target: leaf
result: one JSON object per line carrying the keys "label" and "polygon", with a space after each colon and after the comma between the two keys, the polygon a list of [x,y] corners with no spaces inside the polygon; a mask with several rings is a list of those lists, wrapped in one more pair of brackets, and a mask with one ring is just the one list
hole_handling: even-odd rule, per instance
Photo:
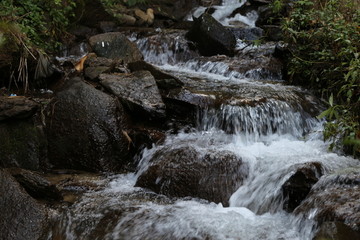
{"label": "leaf", "polygon": [[329,103],[332,108],[333,104],[333,94],[331,94],[331,96],[329,98]]}

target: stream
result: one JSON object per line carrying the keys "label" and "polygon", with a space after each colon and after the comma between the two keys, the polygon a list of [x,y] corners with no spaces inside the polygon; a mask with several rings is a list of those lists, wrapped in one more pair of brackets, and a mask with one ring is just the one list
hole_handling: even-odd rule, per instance
{"label": "stream", "polygon": [[[98,188],[85,194],[67,209],[58,226],[49,235],[49,240],[62,235],[68,240],[83,239],[239,239],[245,240],[256,239],[312,239],[316,232],[316,223],[311,214],[297,215],[283,211],[282,185],[294,174],[298,165],[314,162],[320,162],[325,175],[339,169],[358,165],[358,160],[327,151],[329,143],[324,142],[322,137],[323,121],[316,118],[317,113],[322,112],[321,104],[307,91],[298,87],[289,86],[282,80],[281,71],[270,71],[262,66],[261,62],[274,52],[276,43],[266,43],[256,46],[238,40],[237,53],[233,58],[223,56],[209,57],[202,57],[190,50],[184,37],[185,32],[180,30],[167,32],[160,29],[157,34],[146,37],[138,37],[135,33],[128,38],[136,42],[146,61],[175,76],[185,84],[183,92],[173,94],[178,98],[184,100],[190,95],[190,102],[197,98],[196,103],[199,107],[196,127],[182,130],[175,134],[169,132],[164,142],[144,150],[140,156],[137,172],[107,176],[93,182]],[[228,206],[199,198],[187,197],[170,197],[136,186],[137,179],[151,166],[153,156],[165,149],[175,149],[192,147],[202,155],[210,152],[229,151],[240,159],[248,168],[246,176],[240,186],[232,194],[228,201]],[[234,20],[245,21],[249,26],[253,26],[256,19],[256,13],[245,16],[236,16],[229,20],[226,16],[245,2],[236,1],[236,6],[230,1],[225,1],[223,5],[217,7],[213,16],[225,25]],[[205,9],[197,9],[193,14],[200,14]],[[259,59],[259,64],[253,64],[254,59]]]}

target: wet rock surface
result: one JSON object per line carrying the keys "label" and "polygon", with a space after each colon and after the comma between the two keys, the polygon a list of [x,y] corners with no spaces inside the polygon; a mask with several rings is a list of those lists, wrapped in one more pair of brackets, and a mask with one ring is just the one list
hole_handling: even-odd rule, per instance
{"label": "wet rock surface", "polygon": [[8,240],[32,240],[41,238],[48,224],[47,219],[47,214],[45,208],[28,195],[10,174],[1,168],[0,171],[0,223],[1,228],[0,235],[0,239]]}
{"label": "wet rock surface", "polygon": [[[360,169],[357,167],[342,170],[332,174],[324,176],[316,183],[307,197],[295,211],[296,214],[302,214],[313,217],[318,221],[321,230],[320,230],[319,235],[323,234],[328,235],[332,238],[339,236],[336,239],[356,239],[360,232],[360,187]],[[343,235],[338,236],[337,234],[342,232]],[[350,236],[352,238],[346,238]]]}
{"label": "wet rock surface", "polygon": [[29,98],[23,96],[7,97],[1,97],[0,95],[0,121],[6,120],[8,119],[12,120],[13,119],[22,119],[31,117],[36,111],[39,107],[39,104]]}
{"label": "wet rock surface", "polygon": [[312,187],[319,179],[323,174],[321,163],[315,162],[306,163],[294,166],[294,174],[282,185],[283,196],[285,200],[284,205],[284,209],[289,212],[292,212],[306,197],[310,191]]}
{"label": "wet rock surface", "polygon": [[129,40],[127,38],[125,35],[119,32],[111,32],[107,33],[101,34],[90,37],[89,41],[90,45],[95,53],[100,57],[104,57],[114,59],[120,59],[126,63],[141,60],[143,58],[141,53],[136,46],[136,45]]}
{"label": "wet rock surface", "polygon": [[48,167],[47,160],[47,139],[42,125],[35,120],[31,119],[21,120],[0,122],[0,167],[19,167],[32,170],[46,169]]}
{"label": "wet rock surface", "polygon": [[148,188],[158,193],[170,196],[181,197],[189,196],[202,198],[217,203],[221,203],[226,206],[231,195],[242,183],[243,179],[247,176],[247,166],[243,164],[242,160],[233,153],[228,151],[210,152],[203,155],[194,148],[190,147],[180,147],[176,148],[166,147],[156,152],[150,161],[150,165],[148,169],[140,175],[137,181],[136,186]]}
{"label": "wet rock surface", "polygon": [[69,168],[93,171],[115,171],[119,170],[127,164],[129,159],[128,146],[128,139],[124,136],[123,131],[127,127],[126,116],[120,103],[114,98],[96,89],[79,78],[73,78],[65,85],[63,90],[58,92],[50,107],[47,123],[50,162],[57,168]]}
{"label": "wet rock surface", "polygon": [[99,76],[101,84],[107,89],[115,95],[120,98],[123,104],[135,115],[143,115],[148,116],[152,118],[165,118],[165,105],[162,100],[156,82],[154,78],[149,71],[139,71],[129,74],[102,74]]}
{"label": "wet rock surface", "polygon": [[29,195],[36,199],[42,199],[52,201],[59,201],[63,199],[63,198],[59,190],[53,185],[43,176],[39,173],[31,171],[18,168],[10,168],[5,170],[10,173],[17,181],[26,191]]}
{"label": "wet rock surface", "polygon": [[206,56],[210,56],[218,54],[224,54],[233,57],[236,43],[235,37],[232,32],[223,26],[218,22],[210,15],[205,13],[198,18],[199,19],[195,19],[192,27],[189,31],[186,36],[188,39],[197,43],[197,47],[202,55]]}

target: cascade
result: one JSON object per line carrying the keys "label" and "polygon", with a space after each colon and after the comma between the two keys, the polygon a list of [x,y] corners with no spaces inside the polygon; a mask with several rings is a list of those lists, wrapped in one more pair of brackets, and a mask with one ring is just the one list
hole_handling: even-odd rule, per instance
{"label": "cascade", "polygon": [[[231,66],[240,55],[231,59],[221,56],[205,58],[190,50],[184,38],[184,32],[178,31],[168,33],[164,32],[145,38],[133,39],[143,53],[145,60],[178,77],[191,89],[197,87],[197,91],[221,102],[212,106],[199,109],[196,129],[168,135],[163,143],[144,150],[139,160],[139,165],[136,173],[114,175],[94,184],[99,185],[99,190],[85,193],[83,197],[75,203],[61,220],[58,229],[49,234],[49,239],[60,232],[70,239],[210,239],[313,239],[316,222],[312,219],[294,215],[283,210],[284,200],[282,194],[282,185],[296,172],[296,166],[307,163],[320,162],[323,172],[328,173],[340,168],[358,165],[358,161],[351,158],[328,152],[328,143],[322,141],[322,122],[302,106],[302,101],[313,103],[302,89],[284,85],[280,73],[272,74],[261,68],[252,68],[241,72]],[[202,155],[212,151],[229,151],[241,159],[248,168],[248,174],[241,186],[233,192],[229,200],[229,208],[203,199],[188,197],[168,197],[135,185],[139,176],[149,169],[153,157],[163,149],[176,149],[190,146]],[[229,25],[231,21],[238,20],[253,26],[258,15],[226,17],[237,8],[243,5],[246,1],[225,0],[222,6],[215,6],[213,16],[225,25]],[[238,44],[242,50],[238,53],[245,55],[250,52],[251,56],[272,52],[275,46],[271,45],[243,47],[241,40]],[[196,16],[204,12],[205,8],[199,8],[190,14]],[[245,60],[242,65],[250,63]]]}

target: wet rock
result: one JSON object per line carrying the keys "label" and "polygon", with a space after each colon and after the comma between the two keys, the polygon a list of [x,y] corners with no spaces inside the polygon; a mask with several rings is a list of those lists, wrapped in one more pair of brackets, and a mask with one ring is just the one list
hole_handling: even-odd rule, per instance
{"label": "wet rock", "polygon": [[244,40],[249,41],[259,40],[263,35],[263,31],[261,28],[255,27],[253,28],[237,28],[231,29],[231,30],[236,38]]}
{"label": "wet rock", "polygon": [[0,121],[6,120],[9,119],[22,119],[31,117],[36,111],[39,108],[39,104],[32,100],[26,97],[21,96],[11,97],[1,97],[0,95]]}
{"label": "wet rock", "polygon": [[100,57],[104,57],[114,59],[122,59],[125,63],[132,62],[142,60],[143,56],[137,47],[136,44],[128,40],[126,36],[119,32],[108,32],[110,33],[105,33],[93,36],[89,39],[89,43],[95,53]]}
{"label": "wet rock", "polygon": [[148,188],[158,193],[170,196],[181,197],[189,196],[202,198],[217,203],[221,203],[227,206],[229,198],[236,189],[241,185],[243,180],[247,175],[247,167],[243,164],[242,160],[232,153],[228,151],[209,151],[205,154],[201,154],[198,150],[190,146],[185,146],[178,147],[172,146],[161,149],[156,152],[150,161],[150,166],[145,172],[141,174],[137,181],[136,186]]}
{"label": "wet rock", "polygon": [[11,168],[5,170],[10,173],[20,184],[26,191],[29,195],[36,199],[52,200],[59,201],[63,199],[61,194],[57,188],[53,185],[45,178],[39,174],[39,173],[23,169],[17,168]]}
{"label": "wet rock", "polygon": [[284,205],[284,209],[289,212],[292,212],[306,197],[310,191],[312,187],[319,179],[323,174],[322,166],[321,163],[315,162],[301,164],[294,166],[294,174],[283,184],[282,188],[283,196],[285,200]]}
{"label": "wet rock", "polygon": [[265,25],[261,27],[264,29],[264,30],[266,38],[271,41],[279,41],[283,40],[283,33],[280,26],[274,25]]}
{"label": "wet rock", "polygon": [[99,22],[99,28],[103,33],[112,32],[116,30],[116,23],[112,21],[103,21]]}
{"label": "wet rock", "polygon": [[[311,217],[318,221],[320,228],[319,235],[323,234],[327,235],[330,239],[357,239],[360,233],[360,180],[360,168],[353,168],[345,169],[323,177],[316,183],[307,197],[295,211],[296,214],[302,214],[306,217]],[[344,229],[346,230],[346,234],[339,236],[340,232],[344,233]]]}
{"label": "wet rock", "polygon": [[147,116],[153,118],[161,118],[165,117],[165,105],[162,100],[154,78],[149,71],[139,71],[129,74],[102,74],[99,76],[101,83],[104,87],[110,91],[115,95],[120,98],[122,102],[133,114]]}
{"label": "wet rock", "polygon": [[117,100],[87,84],[79,78],[72,78],[66,84],[63,89],[57,93],[49,109],[49,115],[47,119],[47,126],[49,146],[49,156],[51,162],[55,167],[60,168],[76,169],[94,171],[117,171],[124,167],[128,162],[129,158],[128,149],[128,141],[123,132],[127,125],[126,120],[126,116],[121,105]]}
{"label": "wet rock", "polygon": [[167,18],[172,19],[176,21],[180,21],[194,8],[198,6],[199,6],[199,1],[195,0],[149,0],[146,5],[151,8],[154,9],[155,19],[160,18],[160,19]]}
{"label": "wet rock", "polygon": [[47,142],[42,125],[38,124],[35,120],[31,119],[27,120],[7,121],[0,124],[0,167],[19,167],[32,170],[39,170],[47,167],[46,161],[47,155]]}
{"label": "wet rock", "polygon": [[154,76],[155,79],[157,84],[160,89],[169,89],[178,88],[184,85],[179,79],[169,74],[162,71],[158,68],[144,61],[138,61],[136,62],[130,63],[128,64],[128,68],[132,71],[136,71],[145,70],[150,72],[152,76]]}
{"label": "wet rock", "polygon": [[44,232],[47,226],[47,214],[45,208],[27,194],[10,174],[0,168],[0,171],[0,223],[1,228],[0,235],[0,239],[8,240],[29,240],[40,239]]}
{"label": "wet rock", "polygon": [[236,43],[236,39],[232,32],[214,19],[211,15],[205,13],[198,18],[194,18],[194,22],[192,27],[186,36],[190,40],[195,42],[201,54],[205,56],[210,56],[220,54],[224,54],[229,56],[233,56]]}
{"label": "wet rock", "polygon": [[98,66],[96,67],[89,67],[85,68],[84,74],[85,78],[93,81],[97,79],[101,73],[107,73],[111,72],[111,68],[104,66]]}

